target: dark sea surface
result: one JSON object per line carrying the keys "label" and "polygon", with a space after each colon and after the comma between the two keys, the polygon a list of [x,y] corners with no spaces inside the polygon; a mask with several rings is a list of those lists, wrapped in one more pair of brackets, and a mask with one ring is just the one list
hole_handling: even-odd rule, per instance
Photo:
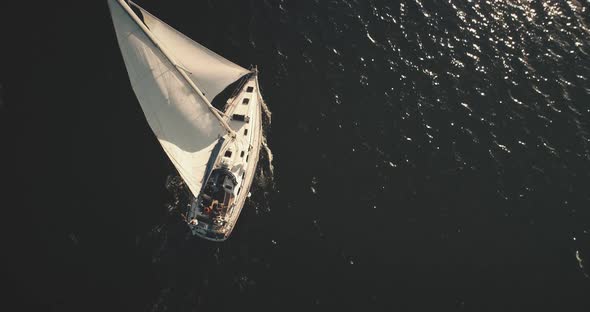
{"label": "dark sea surface", "polygon": [[259,65],[261,90],[273,116],[264,129],[270,150],[261,161],[251,196],[230,239],[220,244],[189,237],[178,211],[187,202],[176,173],[148,126],[129,83],[105,1],[7,2],[1,4],[0,119],[2,127],[2,170],[5,174],[1,214],[4,302],[16,306],[5,311],[471,311],[590,311],[590,1],[457,1],[318,1],[305,0],[263,1],[136,1],[142,6],[183,33],[242,66]]}

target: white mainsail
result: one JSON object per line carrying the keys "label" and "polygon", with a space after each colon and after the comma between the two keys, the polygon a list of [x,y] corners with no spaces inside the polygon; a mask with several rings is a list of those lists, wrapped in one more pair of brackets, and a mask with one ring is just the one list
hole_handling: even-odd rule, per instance
{"label": "white mainsail", "polygon": [[250,71],[235,64],[203,46],[187,37],[137,5],[131,2],[131,4],[138,8],[142,13],[144,22],[159,41],[167,48],[173,48],[174,57],[188,73],[192,81],[204,92],[206,97],[210,101],[230,84],[236,81]]}
{"label": "white mainsail", "polygon": [[199,95],[195,89],[175,65],[176,61],[159,48],[160,43],[155,41],[153,37],[127,4],[120,0],[108,0],[115,30],[131,84],[149,124],[164,150],[193,194],[197,196],[201,189],[211,154],[218,143],[220,137],[228,133],[219,117],[206,99]]}

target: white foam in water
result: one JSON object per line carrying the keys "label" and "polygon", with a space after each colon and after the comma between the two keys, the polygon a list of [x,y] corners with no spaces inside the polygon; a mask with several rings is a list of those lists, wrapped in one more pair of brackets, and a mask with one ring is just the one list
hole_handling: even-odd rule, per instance
{"label": "white foam in water", "polygon": [[590,278],[590,276],[585,272],[584,265],[583,266],[584,261],[580,254],[579,250],[576,250],[575,256],[578,263],[578,266],[583,273],[585,277]]}
{"label": "white foam in water", "polygon": [[262,106],[261,104],[262,110],[262,111],[264,114],[264,115],[268,120],[268,125],[272,124],[271,123],[272,117],[272,113],[268,107],[265,101],[262,101]]}
{"label": "white foam in water", "polygon": [[271,179],[274,175],[274,170],[273,161],[274,157],[272,152],[267,143],[266,137],[267,136],[263,134],[263,136],[262,145],[267,155],[268,159],[268,163],[269,167],[268,168],[271,174]]}

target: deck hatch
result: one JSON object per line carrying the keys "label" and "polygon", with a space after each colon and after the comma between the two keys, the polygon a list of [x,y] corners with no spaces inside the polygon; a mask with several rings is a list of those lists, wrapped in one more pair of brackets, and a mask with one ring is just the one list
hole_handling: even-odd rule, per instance
{"label": "deck hatch", "polygon": [[245,114],[233,114],[232,117],[233,120],[242,121],[248,123],[250,119],[249,117],[244,115]]}

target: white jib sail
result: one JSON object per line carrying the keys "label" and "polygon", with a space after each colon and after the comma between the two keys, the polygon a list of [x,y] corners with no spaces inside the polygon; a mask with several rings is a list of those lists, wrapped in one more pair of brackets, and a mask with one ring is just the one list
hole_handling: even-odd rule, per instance
{"label": "white jib sail", "polygon": [[193,194],[197,196],[200,192],[208,162],[219,138],[227,133],[202,97],[200,97],[166,56],[149,37],[130,14],[134,14],[127,6],[128,11],[124,8],[127,4],[114,0],[108,0],[114,26],[119,44],[132,86],[150,126],[166,153]]}
{"label": "white jib sail", "polygon": [[172,49],[175,59],[179,61],[183,68],[188,71],[188,75],[210,101],[230,84],[236,81],[250,71],[235,64],[189,38],[176,30],[134,3],[131,3],[140,10],[143,16],[143,20],[150,30],[167,49]]}

